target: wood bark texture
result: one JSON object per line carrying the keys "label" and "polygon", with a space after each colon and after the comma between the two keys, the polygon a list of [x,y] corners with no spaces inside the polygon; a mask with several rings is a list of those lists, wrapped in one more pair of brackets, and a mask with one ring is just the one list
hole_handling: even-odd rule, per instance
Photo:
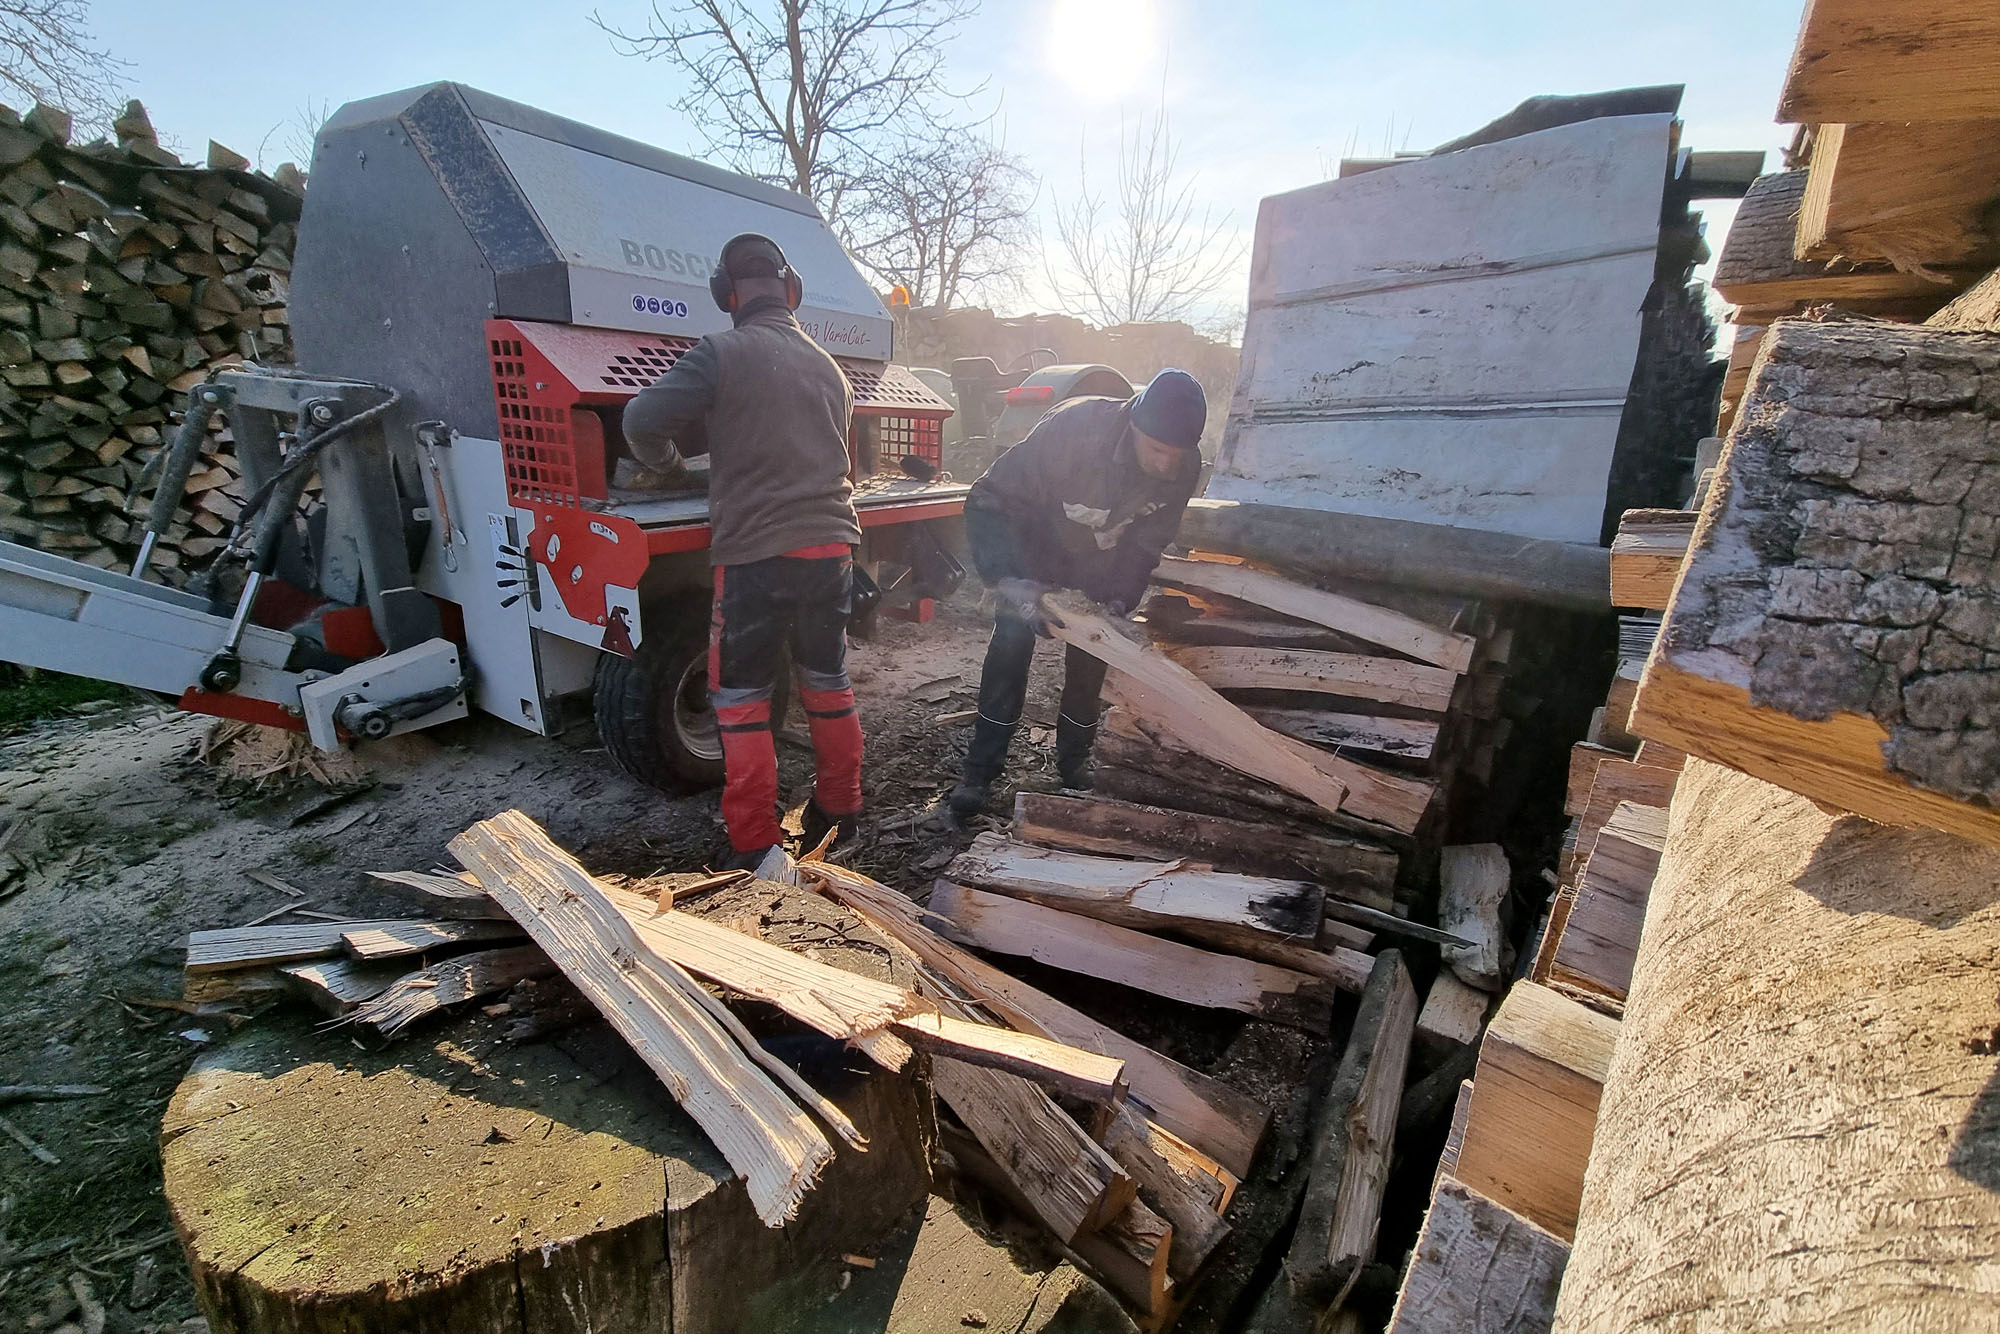
{"label": "wood bark texture", "polygon": [[1611,1062],[1556,1328],[1567,1331],[1862,1327],[1968,1331],[1992,1327],[1993,1239],[2000,1231],[2000,1019],[1992,961],[2000,947],[2000,851],[1961,839],[1826,813],[1805,799],[1719,766],[1692,759],[1676,799],[1617,1051]]}
{"label": "wood bark texture", "polygon": [[1874,819],[1930,825],[1969,837],[2000,842],[2000,714],[1993,685],[2000,649],[2000,337],[1891,325],[1785,321],[1769,337],[1746,408],[1634,707],[1640,733]]}

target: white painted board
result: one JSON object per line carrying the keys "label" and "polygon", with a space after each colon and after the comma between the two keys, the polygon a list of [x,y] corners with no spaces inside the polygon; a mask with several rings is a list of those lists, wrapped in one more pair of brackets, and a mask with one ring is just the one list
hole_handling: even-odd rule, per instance
{"label": "white painted board", "polygon": [[1641,308],[1652,279],[1673,119],[1665,114],[1601,118],[1329,182],[1262,201],[1256,237],[1242,366],[1208,496],[1597,543],[1613,447],[1638,348]]}

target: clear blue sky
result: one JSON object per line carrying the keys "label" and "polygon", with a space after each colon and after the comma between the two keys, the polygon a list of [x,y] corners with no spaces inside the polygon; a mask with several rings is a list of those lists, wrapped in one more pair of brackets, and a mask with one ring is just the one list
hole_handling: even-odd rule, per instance
{"label": "clear blue sky", "polygon": [[[1699,149],[1772,149],[1771,165],[1789,134],[1771,120],[1803,0],[1754,0],[1669,6],[1650,0],[1404,0],[1399,4],[1258,0],[1201,4],[1184,0],[988,0],[950,48],[949,69],[964,88],[983,83],[1006,140],[1044,179],[1043,203],[1074,193],[1082,139],[1095,177],[1108,180],[1121,120],[1150,112],[1164,91],[1184,169],[1196,174],[1198,195],[1240,234],[1245,252],[1259,197],[1321,180],[1339,155],[1426,148],[1479,126],[1530,95],[1684,82],[1685,144]],[[309,104],[334,103],[432,80],[453,79],[674,150],[696,150],[698,138],[671,106],[677,91],[669,67],[621,56],[588,19],[594,8],[616,23],[644,24],[646,0],[603,0],[595,6],[558,0],[369,0],[264,5],[234,21],[194,17],[190,7],[147,0],[101,0],[92,6],[98,37],[131,65],[128,90],[145,101],[159,130],[192,153],[214,138],[271,166],[287,156],[285,122]],[[1718,248],[1729,208],[1709,207],[1711,245]],[[1234,279],[1217,307],[1241,306],[1244,284]]]}

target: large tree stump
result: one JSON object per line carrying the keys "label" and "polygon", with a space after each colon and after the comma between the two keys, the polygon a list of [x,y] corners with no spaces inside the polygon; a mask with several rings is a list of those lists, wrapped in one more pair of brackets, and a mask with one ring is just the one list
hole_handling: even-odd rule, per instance
{"label": "large tree stump", "polygon": [[1691,758],[1678,790],[1620,1033],[1603,1090],[1571,1260],[1558,1303],[1559,1331],[1814,1329],[1993,1329],[1995,1254],[2000,1215],[2000,851],[1949,836],[1834,816],[1770,784]]}
{"label": "large tree stump", "polygon": [[542,1046],[510,1047],[476,1017],[378,1053],[361,1053],[342,1035],[316,1035],[293,1023],[250,1028],[199,1060],[171,1101],[162,1131],[165,1190],[190,1259],[199,1300],[217,1334],[396,1331],[532,1334],[569,1330],[723,1331],[779,1327],[782,1278],[869,1245],[925,1196],[927,1103],[914,1076],[863,1070],[837,1055],[804,1071],[871,1140],[865,1155],[842,1147],[792,1223],[776,1231],[759,1223],[740,1179],[628,1048],[600,1024]]}

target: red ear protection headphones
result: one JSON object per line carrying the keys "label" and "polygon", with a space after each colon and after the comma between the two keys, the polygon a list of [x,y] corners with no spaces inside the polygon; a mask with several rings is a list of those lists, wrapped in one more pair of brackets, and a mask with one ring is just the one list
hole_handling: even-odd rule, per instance
{"label": "red ear protection headphones", "polygon": [[787,292],[787,301],[790,308],[796,311],[802,302],[802,282],[778,245],[763,235],[746,233],[732,238],[725,244],[709,278],[709,288],[718,308],[726,313],[733,313],[737,305],[733,279],[728,268],[731,253],[740,245],[759,243],[769,248],[775,254],[777,266],[776,276],[785,280]]}

